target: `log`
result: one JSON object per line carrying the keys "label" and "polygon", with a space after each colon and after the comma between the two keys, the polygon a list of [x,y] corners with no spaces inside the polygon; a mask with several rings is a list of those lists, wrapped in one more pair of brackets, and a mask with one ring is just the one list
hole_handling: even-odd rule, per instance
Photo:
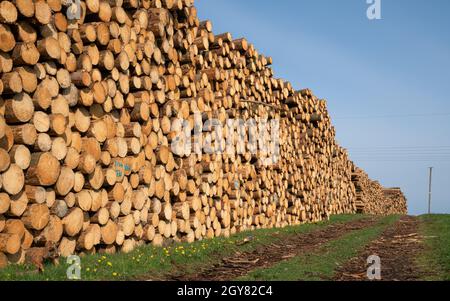
{"label": "log", "polygon": [[7,170],[2,174],[2,185],[4,190],[11,195],[15,195],[19,193],[22,189],[24,185],[25,181],[23,170],[17,165],[15,164],[11,164]]}
{"label": "log", "polygon": [[102,242],[108,245],[113,243],[115,242],[118,231],[118,227],[113,221],[109,220],[102,228],[101,226],[101,236]]}
{"label": "log", "polygon": [[36,130],[34,126],[30,124],[23,124],[25,125],[13,126],[10,127],[13,133],[14,137],[14,142],[17,144],[33,145],[35,142],[37,138],[37,134]]}
{"label": "log", "polygon": [[46,202],[47,198],[47,192],[44,187],[39,186],[35,186],[25,185],[25,193],[30,203],[44,204]]}
{"label": "log", "polygon": [[63,219],[64,231],[68,236],[72,237],[76,235],[81,231],[83,224],[84,217],[83,212],[80,208],[74,208],[70,210],[70,211]]}
{"label": "log", "polygon": [[94,247],[95,243],[95,233],[93,227],[95,225],[90,225],[88,228],[81,233],[77,240],[77,248],[83,250],[90,250]]}
{"label": "log", "polygon": [[11,162],[11,158],[7,151],[3,149],[0,149],[0,172],[2,172],[6,171],[9,167]]}
{"label": "log", "polygon": [[15,46],[16,42],[13,33],[12,33],[10,28],[6,25],[0,24],[0,50],[4,52],[8,52],[12,50]]}
{"label": "log", "polygon": [[0,252],[0,269],[5,268],[8,264],[8,257],[2,252]]}
{"label": "log", "polygon": [[84,211],[87,212],[91,210],[92,206],[92,197],[89,191],[87,190],[83,190],[76,194],[76,205]]}
{"label": "log", "polygon": [[61,56],[60,46],[59,45],[58,40],[52,37],[47,37],[47,38],[37,41],[37,48],[39,52],[41,60],[42,59],[52,59],[59,60]]}
{"label": "log", "polygon": [[33,205],[29,206],[22,216],[21,219],[26,227],[30,229],[38,230],[42,230],[48,224],[50,216],[50,214],[49,210],[47,206],[43,204],[31,204]]}
{"label": "log", "polygon": [[35,12],[34,13],[36,20],[40,23],[44,25],[49,24],[51,20],[51,10],[49,6],[46,1],[42,0],[39,0],[34,3]]}
{"label": "log", "polygon": [[[37,138],[34,145],[34,150],[40,152],[46,152],[50,151],[52,146],[52,142],[51,138],[48,134],[44,133],[41,133],[37,135]],[[30,164],[31,162],[31,156],[30,158]]]}
{"label": "log", "polygon": [[29,95],[25,93],[20,93],[15,95],[12,99],[5,100],[5,112],[4,119],[9,123],[25,123],[30,121],[34,113],[34,109],[33,102]]}
{"label": "log", "polygon": [[20,217],[24,213],[27,208],[28,203],[28,199],[25,193],[23,191],[18,194],[11,197],[11,201],[10,205],[9,214],[14,217]]}
{"label": "log", "polygon": [[12,131],[10,127],[5,127],[5,135],[1,138],[0,139],[0,147],[6,151],[10,151],[13,146],[14,142],[14,136]]}
{"label": "log", "polygon": [[[31,161],[31,154],[30,149],[23,145],[14,145],[10,151],[9,153],[9,157],[12,163],[16,164],[17,166],[23,170],[27,170],[30,165]],[[3,171],[2,170],[1,166],[4,164],[0,164],[0,171]],[[0,161],[2,161],[1,156],[1,150],[0,153]]]}
{"label": "log", "polygon": [[135,223],[132,215],[127,215],[123,217],[119,217],[118,224],[119,228],[125,235],[126,236],[130,236],[133,232],[135,227]]}
{"label": "log", "polygon": [[68,211],[68,207],[67,203],[63,200],[58,200],[51,206],[50,210],[51,214],[56,216],[60,218],[64,218],[67,215]]}
{"label": "log", "polygon": [[4,227],[5,229],[6,222],[5,217],[2,215],[0,215],[0,232],[3,231]]}
{"label": "log", "polygon": [[57,243],[60,241],[63,234],[63,223],[59,217],[55,216],[50,216],[49,221],[47,225],[42,231],[39,236],[35,237],[35,241],[38,241],[42,243]]}
{"label": "log", "polygon": [[23,66],[25,67],[21,67],[14,69],[19,75],[21,80],[22,86],[23,91],[27,93],[32,93],[36,90],[37,86],[37,77],[34,70],[31,67],[27,66]]}
{"label": "log", "polygon": [[[50,107],[51,103],[51,99],[52,97],[48,88],[48,86],[42,84],[45,83],[45,79],[41,82],[36,89],[36,90],[33,95],[33,102],[37,108],[40,108],[45,110]],[[37,130],[39,131],[38,127]]]}
{"label": "log", "polygon": [[106,225],[108,223],[110,216],[109,210],[106,208],[100,208],[100,209],[95,215],[91,217],[91,222],[100,224],[102,226]]}
{"label": "log", "polygon": [[0,116],[0,138],[3,138],[5,136],[6,132],[6,128],[7,126],[5,121],[3,117],[4,116]]}
{"label": "log", "polygon": [[58,247],[58,253],[63,257],[68,257],[72,255],[74,255],[76,246],[76,240],[72,238],[63,237]]}
{"label": "log", "polygon": [[24,235],[21,241],[21,249],[25,251],[30,250],[34,242],[34,238],[32,234],[27,230],[25,229]]}
{"label": "log", "polygon": [[30,185],[36,185],[49,186],[53,185],[57,182],[60,172],[60,164],[56,158],[52,154],[43,152],[45,153],[33,153],[31,157],[31,163],[26,175],[26,183]]}
{"label": "log", "polygon": [[20,13],[21,14],[26,17],[33,17],[35,9],[33,0],[14,0],[12,1],[17,9]]}
{"label": "log", "polygon": [[6,193],[0,193],[0,214],[4,214],[4,213],[8,212],[10,205],[11,201],[9,195]]}
{"label": "log", "polygon": [[18,72],[10,72],[8,73],[3,73],[1,79],[3,88],[3,93],[18,93],[22,92],[23,88],[22,84],[22,80]]}
{"label": "log", "polygon": [[56,193],[61,196],[66,196],[73,188],[75,184],[75,175],[72,169],[67,167],[61,167],[61,169],[55,188]]}
{"label": "log", "polygon": [[15,234],[6,234],[0,233],[0,251],[4,252],[8,254],[16,254],[19,250],[21,245],[19,236]]}
{"label": "log", "polygon": [[63,160],[66,156],[67,152],[67,147],[65,139],[61,137],[56,137],[58,138],[53,139],[51,149],[51,154],[59,161]]}

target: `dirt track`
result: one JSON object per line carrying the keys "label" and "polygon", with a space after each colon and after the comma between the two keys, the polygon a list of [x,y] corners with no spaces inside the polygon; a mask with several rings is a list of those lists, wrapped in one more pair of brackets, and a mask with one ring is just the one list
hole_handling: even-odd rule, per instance
{"label": "dirt track", "polygon": [[244,275],[256,268],[262,268],[271,266],[279,262],[313,250],[318,248],[325,243],[338,238],[352,231],[362,229],[373,225],[379,220],[376,218],[369,218],[350,222],[335,224],[326,227],[326,228],[308,233],[293,235],[272,244],[262,246],[251,252],[241,253],[237,253],[230,257],[222,259],[221,263],[212,266],[195,274],[183,274],[183,273],[167,275],[166,280],[193,281],[209,281],[216,280],[218,281],[231,280]]}
{"label": "dirt track", "polygon": [[338,269],[337,274],[334,280],[345,281],[361,281],[368,280],[367,275],[367,270],[368,264],[366,263],[369,256],[374,255],[378,255],[381,260],[381,280],[386,281],[404,281],[419,280],[423,274],[415,264],[415,260],[423,249],[421,238],[418,234],[419,221],[416,217],[405,216],[392,226],[385,231],[380,238],[369,244],[357,257],[353,258]]}
{"label": "dirt track", "polygon": [[[285,237],[274,243],[261,246],[250,252],[237,252],[231,257],[221,258],[221,262],[192,274],[186,274],[182,268],[161,278],[150,280],[200,281],[221,281],[232,280],[246,275],[251,271],[258,268],[266,268],[299,255],[317,250],[326,243],[339,238],[352,231],[374,226],[380,219],[380,217],[371,217],[350,222],[334,224],[319,230]],[[418,218],[409,216],[403,216],[395,223],[387,228],[380,237],[368,244],[358,255],[342,265],[336,271],[334,278],[322,280],[347,281],[367,281],[367,258],[372,255],[378,255],[381,259],[381,276],[383,281],[404,281],[419,280],[423,278],[424,274],[416,264],[416,258],[424,249],[422,238],[418,233],[420,223]]]}

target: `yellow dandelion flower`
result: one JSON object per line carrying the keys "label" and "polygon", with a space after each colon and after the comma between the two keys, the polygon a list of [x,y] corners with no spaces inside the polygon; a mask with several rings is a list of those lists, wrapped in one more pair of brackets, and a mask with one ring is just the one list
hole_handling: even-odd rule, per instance
{"label": "yellow dandelion flower", "polygon": [[90,268],[86,268],[86,271],[89,272],[90,270]]}
{"label": "yellow dandelion flower", "polygon": [[112,263],[111,262],[107,262],[108,267],[109,266],[112,266]]}
{"label": "yellow dandelion flower", "polygon": [[112,274],[114,277],[118,275],[116,272],[113,272]]}

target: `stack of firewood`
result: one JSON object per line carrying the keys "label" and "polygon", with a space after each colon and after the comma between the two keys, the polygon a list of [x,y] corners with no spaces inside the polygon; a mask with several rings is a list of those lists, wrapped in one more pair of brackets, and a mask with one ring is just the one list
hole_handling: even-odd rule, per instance
{"label": "stack of firewood", "polygon": [[394,188],[387,188],[383,189],[384,197],[385,195],[386,202],[385,206],[386,214],[407,214],[407,200],[401,189],[401,188],[396,187]]}
{"label": "stack of firewood", "polygon": [[400,188],[391,188],[385,189],[379,182],[371,180],[365,172],[359,168],[355,168],[353,176],[354,185],[356,189],[356,206],[358,214],[359,213],[380,215],[403,214],[407,214],[407,201]]}
{"label": "stack of firewood", "polygon": [[[214,35],[210,21],[200,21],[192,0],[81,0],[81,8],[67,0],[16,0],[0,1],[0,262],[24,262],[27,252],[52,245],[58,249],[59,255],[127,252],[142,244],[151,243],[158,246],[171,241],[192,241],[235,233],[239,231],[320,221],[334,214],[355,212],[356,191],[352,181],[353,164],[344,149],[337,145],[325,101],[314,96],[310,90],[295,91],[288,82],[274,78],[270,58],[262,55],[244,39],[233,39],[230,33]],[[226,124],[240,120],[278,124],[274,131],[268,130],[256,144],[272,146],[275,153],[256,147],[249,137],[250,127],[244,128],[243,133],[232,131]],[[220,138],[206,123],[213,118],[223,125]],[[224,151],[228,147],[221,138],[229,138],[233,151]],[[200,135],[190,136],[194,130],[200,129]],[[185,134],[183,119],[190,127]],[[213,151],[205,152],[205,143]]]}

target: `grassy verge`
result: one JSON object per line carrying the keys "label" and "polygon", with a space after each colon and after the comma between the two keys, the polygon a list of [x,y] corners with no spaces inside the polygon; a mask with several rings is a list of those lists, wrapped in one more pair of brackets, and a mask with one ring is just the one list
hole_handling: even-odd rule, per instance
{"label": "grassy verge", "polygon": [[426,272],[425,280],[450,280],[450,215],[425,215],[420,217],[421,222],[420,233],[426,238],[424,239],[426,250],[418,259],[418,263]]}
{"label": "grassy verge", "polygon": [[[277,241],[289,235],[317,230],[333,223],[345,223],[366,217],[362,215],[341,215],[332,217],[330,221],[323,222],[316,224],[309,224],[281,229],[264,229],[236,234],[229,238],[220,238],[209,240],[199,241],[192,244],[178,244],[170,247],[160,248],[149,246],[141,247],[130,253],[126,254],[103,255],[99,254],[81,257],[81,280],[114,280],[145,279],[145,275],[151,275],[151,279],[160,277],[168,273],[176,273],[177,271],[192,272],[209,265],[219,262],[223,256],[227,256],[237,251],[243,252],[253,250],[261,245]],[[34,267],[25,265],[11,265],[0,271],[0,280],[67,280],[66,272],[69,266],[62,258],[59,266],[47,265],[44,273],[36,273]],[[250,235],[254,237],[253,241],[241,246],[235,244]]]}
{"label": "grassy verge", "polygon": [[391,216],[381,219],[375,226],[364,229],[354,231],[328,243],[313,253],[307,253],[279,263],[269,268],[254,270],[246,276],[238,279],[251,281],[256,280],[265,280],[263,281],[276,280],[292,281],[301,280],[317,280],[332,279],[335,272],[336,267],[344,263],[348,260],[357,255],[358,251],[373,240],[381,235],[384,230],[398,220],[400,216]]}

